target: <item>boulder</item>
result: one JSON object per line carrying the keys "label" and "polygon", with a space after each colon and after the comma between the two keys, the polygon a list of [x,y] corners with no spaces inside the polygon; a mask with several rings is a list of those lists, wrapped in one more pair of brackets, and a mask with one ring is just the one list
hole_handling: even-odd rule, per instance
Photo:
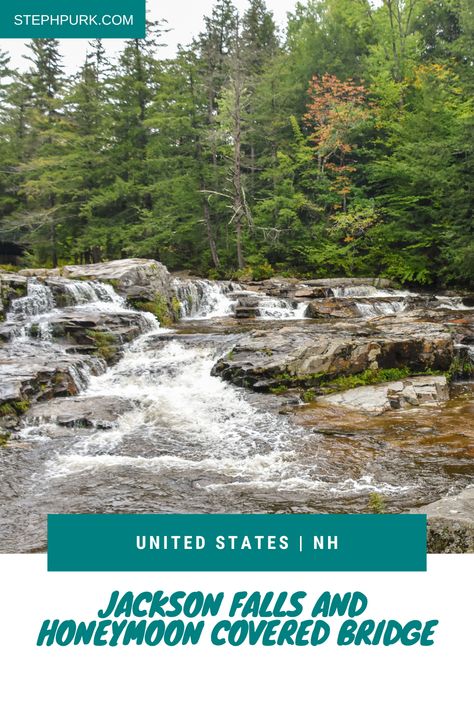
{"label": "boulder", "polygon": [[414,510],[413,513],[421,513],[428,515],[428,528],[427,537],[428,553],[474,553],[474,487],[464,489],[461,493],[454,496],[445,497],[422,508]]}
{"label": "boulder", "polygon": [[82,427],[102,429],[110,429],[115,426],[116,422],[121,415],[127,412],[134,406],[127,398],[95,396],[96,397],[75,397],[36,404],[32,406],[27,415],[26,420],[27,424],[39,424],[45,422],[51,422],[63,427]]}
{"label": "boulder", "polygon": [[318,398],[319,402],[332,404],[349,408],[369,414],[378,415],[390,410],[397,410],[420,405],[436,405],[449,399],[449,390],[446,376],[419,376],[372,386],[364,386]]}
{"label": "boulder", "polygon": [[242,319],[257,318],[260,314],[258,306],[259,304],[260,295],[238,292],[236,292],[237,300],[234,312],[235,319]]}
{"label": "boulder", "polygon": [[356,303],[352,300],[329,298],[323,298],[309,302],[304,315],[307,318],[321,319],[319,318],[343,318],[360,317],[361,315],[357,308]]}
{"label": "boulder", "polygon": [[142,299],[151,302],[158,293],[167,297],[171,295],[171,277],[166,267],[160,263],[154,260],[136,258],[84,265],[70,265],[62,268],[62,276],[74,279],[83,279],[103,281],[112,284],[117,292],[128,299]]}
{"label": "boulder", "polygon": [[71,308],[62,310],[52,317],[49,321],[53,337],[65,345],[68,353],[88,353],[98,355],[108,363],[116,362],[124,345],[150,329],[150,322],[145,314],[132,311],[117,312],[80,310]]}
{"label": "boulder", "polygon": [[248,319],[257,318],[259,315],[259,310],[257,306],[242,305],[238,304],[235,308],[234,315],[236,319]]}
{"label": "boulder", "polygon": [[303,286],[296,288],[293,294],[293,298],[312,299],[322,299],[328,297],[332,295],[331,289],[322,287],[311,287],[304,285]]}

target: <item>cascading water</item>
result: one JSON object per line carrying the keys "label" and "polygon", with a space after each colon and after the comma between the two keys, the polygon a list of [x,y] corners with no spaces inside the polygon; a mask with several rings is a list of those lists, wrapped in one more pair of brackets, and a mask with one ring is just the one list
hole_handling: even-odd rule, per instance
{"label": "cascading water", "polygon": [[407,306],[407,297],[411,295],[409,291],[399,291],[392,289],[379,289],[370,285],[354,285],[356,286],[332,287],[330,289],[335,299],[351,299],[354,303],[360,315],[364,318],[373,318],[382,315],[391,315],[399,313],[405,310]]}
{"label": "cascading water", "polygon": [[173,279],[173,286],[177,297],[180,303],[181,318],[188,319],[203,319],[220,318],[232,315],[235,303],[227,296],[230,292],[241,289],[238,285],[231,282],[213,282],[201,279],[189,280]]}
{"label": "cascading water", "polygon": [[173,283],[174,289],[180,304],[181,318],[194,320],[222,318],[234,315],[237,299],[250,299],[257,302],[258,313],[257,317],[266,320],[295,319],[303,319],[307,303],[296,303],[289,299],[277,298],[271,298],[259,292],[247,291],[240,285],[234,282],[215,282],[199,279],[187,280],[175,279]]}
{"label": "cascading water", "polygon": [[73,306],[89,305],[92,303],[113,304],[121,308],[125,308],[125,300],[117,294],[111,285],[93,281],[89,282],[68,280],[63,280],[61,283]]}
{"label": "cascading water", "polygon": [[474,307],[470,306],[466,306],[463,302],[462,297],[435,296],[435,298],[438,303],[439,308],[443,308],[445,309],[452,310],[473,311]]}
{"label": "cascading water", "polygon": [[[380,430],[367,434],[368,422],[358,429],[359,413],[354,414],[354,426],[345,431],[340,422],[321,430],[326,414],[320,415],[318,401],[306,408],[292,409],[292,395],[261,394],[237,387],[210,374],[217,359],[240,341],[245,323],[232,330],[227,317],[238,300],[256,303],[264,320],[293,317],[303,312],[307,304],[242,290],[239,284],[189,280],[174,283],[188,321],[173,331],[160,328],[154,316],[126,310],[126,322],[140,323],[145,333],[124,348],[122,359],[105,371],[88,372],[81,355],[70,362],[55,334],[51,343],[36,337],[17,345],[11,368],[16,367],[30,346],[35,360],[41,351],[45,362],[72,363],[80,396],[49,401],[43,415],[33,414],[3,453],[2,467],[21,492],[19,509],[0,488],[0,515],[13,532],[11,540],[29,550],[46,544],[41,522],[45,512],[283,512],[366,512],[369,493],[377,492],[385,496],[389,510],[405,510],[433,499],[452,485],[452,461],[441,451],[434,455],[418,449],[421,436],[411,427],[412,444],[406,445],[406,423],[411,416],[402,412],[391,414],[401,422],[392,439],[380,441]],[[57,302],[70,304],[61,310],[40,290],[30,289],[27,295],[43,303],[16,308],[24,324],[38,318],[46,338],[49,321],[85,324],[111,309],[118,313],[126,307],[110,286],[98,290],[81,282],[69,287],[59,279],[49,281]],[[81,407],[101,421],[100,407],[106,400],[113,416],[106,428],[82,424]],[[372,291],[358,297],[360,304],[401,303],[393,293],[384,297]],[[63,426],[57,411],[69,418],[76,407],[79,414],[74,426]],[[278,414],[283,402],[290,415]],[[114,315],[108,323],[124,323]],[[400,448],[400,432],[404,432],[404,447]],[[456,466],[466,466],[457,454]],[[261,331],[275,328],[267,323]],[[224,329],[217,314],[223,314]]]}
{"label": "cascading water", "polygon": [[307,302],[302,302],[295,305],[290,299],[276,299],[268,297],[264,297],[259,300],[258,306],[260,317],[266,320],[278,320],[282,319],[287,320],[296,320],[305,318],[305,313],[307,306]]}
{"label": "cascading water", "polygon": [[[179,510],[181,497],[186,496],[185,508],[189,508],[189,485],[191,480],[196,507],[205,508],[209,496],[224,495],[231,498],[252,492],[317,492],[319,500],[349,497],[371,491],[406,492],[409,486],[376,482],[370,471],[357,478],[345,476],[345,463],[341,462],[339,475],[334,475],[338,464],[324,456],[320,449],[320,438],[274,413],[263,410],[251,402],[246,392],[210,375],[215,360],[222,351],[222,343],[194,345],[192,341],[170,339],[170,331],[157,328],[153,333],[142,336],[128,348],[122,360],[103,375],[92,379],[83,397],[128,399],[131,410],[118,418],[115,428],[81,435],[62,452],[45,463],[44,472],[36,478],[44,484],[45,478],[74,480],[107,477],[136,479],[137,484],[150,476],[168,497],[168,510]],[[58,429],[56,425],[44,424],[31,427],[23,433],[24,440],[58,438]]]}
{"label": "cascading water", "polygon": [[[9,332],[11,338],[3,350],[4,355],[11,359],[28,357],[44,363],[60,361],[64,363],[68,357],[67,346],[54,338],[54,325],[58,320],[74,318],[76,314],[80,317],[89,311],[95,314],[109,314],[135,313],[143,331],[156,327],[156,320],[153,315],[141,311],[139,315],[127,307],[125,300],[117,294],[111,285],[98,282],[90,282],[74,281],[58,277],[50,278],[46,284],[33,277],[28,279],[26,296],[15,299],[12,302],[4,324]],[[101,372],[105,367],[105,363],[98,358],[89,359],[69,358],[67,369],[76,387],[80,391],[86,388],[93,372]],[[56,302],[60,299],[66,304],[64,308],[59,308]]]}
{"label": "cascading water", "polygon": [[400,301],[377,301],[375,299],[373,303],[363,302],[356,302],[356,308],[363,317],[370,318],[381,315],[389,315],[402,312],[406,307],[404,302]]}
{"label": "cascading water", "polygon": [[357,285],[355,286],[333,287],[329,288],[335,298],[358,297],[378,298],[389,297],[395,294],[401,297],[407,296],[410,292],[397,292],[394,290],[383,290],[370,285]]}
{"label": "cascading water", "polygon": [[49,287],[33,278],[30,278],[27,284],[27,295],[13,300],[11,306],[7,319],[16,320],[29,321],[33,317],[52,311],[55,307],[55,303],[52,291]]}

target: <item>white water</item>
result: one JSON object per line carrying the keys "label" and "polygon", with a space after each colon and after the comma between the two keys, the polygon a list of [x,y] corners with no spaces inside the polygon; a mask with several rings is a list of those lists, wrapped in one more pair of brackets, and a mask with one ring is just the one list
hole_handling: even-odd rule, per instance
{"label": "white water", "polygon": [[474,309],[474,307],[465,306],[462,297],[455,297],[439,296],[435,297],[439,304],[439,308],[445,308],[451,310],[465,310],[469,311]]}
{"label": "white water", "polygon": [[173,279],[173,286],[181,307],[181,318],[195,320],[217,318],[222,318],[232,315],[235,304],[228,296],[228,293],[236,290],[240,290],[240,286],[231,282],[214,282],[200,279],[190,280]]}
{"label": "white water", "polygon": [[68,280],[62,280],[62,285],[69,296],[74,306],[81,306],[85,305],[90,306],[95,303],[114,305],[116,309],[126,309],[126,304],[125,299],[116,293],[111,285],[92,281],[92,282]]}
{"label": "white water", "polygon": [[47,286],[33,278],[27,281],[27,295],[23,297],[16,299],[12,302],[9,314],[6,319],[30,321],[33,317],[52,311],[55,306],[54,298],[52,292]]}
{"label": "white water", "polygon": [[258,317],[264,320],[302,319],[308,303],[300,303],[295,306],[289,299],[281,299],[269,297],[259,292],[247,291],[239,284],[232,282],[214,282],[200,279],[188,280],[174,279],[173,286],[181,307],[181,315],[182,319],[197,320],[223,318],[232,316],[235,312],[235,308],[240,296],[257,301]]}
{"label": "white water", "polygon": [[258,306],[260,317],[265,320],[292,320],[303,319],[307,306],[307,302],[300,302],[295,306],[290,300],[284,299],[277,299],[268,297],[264,297],[259,300]]}
{"label": "white water", "polygon": [[[94,358],[93,362],[67,355],[66,345],[53,339],[53,321],[65,313],[70,314],[75,311],[82,312],[86,310],[114,313],[131,312],[124,299],[115,292],[112,286],[98,282],[80,282],[59,278],[55,278],[50,281],[51,286],[66,294],[68,305],[65,310],[57,307],[52,288],[34,277],[27,280],[27,295],[12,301],[5,324],[12,326],[11,340],[4,348],[4,353],[8,358],[19,359],[37,358],[48,361],[57,362],[64,358],[68,358],[67,369],[78,390],[85,390],[92,376],[92,369],[96,372],[103,372],[107,364],[99,358]],[[141,311],[139,317],[145,326],[144,331],[156,327],[156,319],[150,314]]]}
{"label": "white water", "polygon": [[393,290],[387,290],[379,289],[373,286],[367,285],[359,285],[355,286],[335,287],[330,288],[335,298],[354,297],[379,298],[392,296],[395,294],[401,297],[406,296],[410,293],[408,292],[397,292]]}
{"label": "white water", "polygon": [[[319,491],[323,496],[346,495],[375,491],[390,494],[417,487],[381,481],[370,465],[348,476],[345,468],[331,460],[320,446],[321,437],[268,410],[261,411],[245,391],[235,387],[210,374],[220,349],[215,346],[196,346],[169,336],[172,332],[160,328],[155,318],[148,313],[149,325],[154,331],[139,338],[127,348],[121,361],[100,376],[84,376],[81,369],[76,377],[81,379],[82,397],[117,397],[129,399],[130,410],[118,418],[113,429],[72,433],[67,447],[55,454],[54,440],[65,432],[55,425],[43,424],[25,429],[21,435],[25,441],[52,442],[50,457],[37,475],[37,479],[92,476],[114,479],[120,475],[137,482],[146,474],[172,490],[176,498],[193,495],[180,489],[191,479],[194,487],[210,493],[228,487],[235,490]],[[217,318],[229,315],[235,302],[230,297],[233,291],[241,291],[239,285],[213,283],[201,280],[178,284],[188,318]],[[102,291],[79,282],[70,291],[79,309],[100,305],[101,310],[126,308],[123,302],[109,286]],[[263,318],[300,318],[307,304],[301,303],[295,308],[289,300],[260,296],[259,305]],[[51,308],[51,302],[43,290],[39,290],[39,303],[22,311],[28,320],[27,310],[31,308],[34,318],[41,316],[40,309]],[[381,302],[374,298],[371,308],[401,306],[403,302]]]}
{"label": "white water", "polygon": [[[115,428],[84,434],[73,442],[68,451],[52,458],[46,465],[39,479],[91,476],[117,477],[122,475],[140,480],[144,475],[158,478],[164,488],[171,486],[177,498],[191,477],[198,489],[212,492],[230,487],[232,490],[323,491],[323,496],[338,493],[344,496],[363,491],[404,492],[408,487],[381,483],[368,471],[361,478],[335,477],[333,465],[319,449],[319,437],[267,410],[261,411],[247,399],[246,392],[209,374],[220,350],[213,347],[197,347],[174,340],[159,341],[159,336],[173,333],[156,326],[155,331],[141,337],[128,347],[121,361],[101,376],[93,377],[82,397],[117,397],[130,399],[130,411],[118,418]],[[59,430],[56,425],[40,425],[27,429],[24,438],[41,440]]]}
{"label": "white water", "polygon": [[381,315],[387,315],[399,313],[405,310],[406,304],[401,301],[374,301],[374,303],[356,302],[357,309],[362,316],[368,318],[372,318]]}

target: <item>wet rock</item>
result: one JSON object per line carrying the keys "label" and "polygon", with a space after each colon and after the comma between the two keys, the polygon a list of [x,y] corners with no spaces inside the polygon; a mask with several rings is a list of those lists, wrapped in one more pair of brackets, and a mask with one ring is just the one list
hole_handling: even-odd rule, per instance
{"label": "wet rock", "polygon": [[163,322],[176,320],[176,305],[173,300],[174,294],[172,287],[170,274],[165,266],[155,260],[141,259],[126,259],[86,265],[70,265],[57,269],[31,269],[21,270],[18,276],[23,279],[34,276],[47,283],[53,292],[59,307],[71,305],[71,299],[64,279],[105,282],[109,284],[134,307],[152,312]]}
{"label": "wet rock", "polygon": [[407,308],[411,308],[407,302],[400,300],[400,297],[394,296],[378,296],[377,298],[351,297],[334,297],[314,300],[309,302],[305,314],[306,318],[313,318],[317,319],[324,318],[356,318],[367,317],[372,318],[387,315],[395,314]]}
{"label": "wet rock", "polygon": [[30,424],[39,424],[43,422],[51,422],[63,427],[85,427],[101,429],[109,429],[113,427],[120,416],[128,411],[133,407],[133,403],[126,398],[114,397],[99,397],[70,398],[46,402],[33,405],[26,418],[26,422]]}
{"label": "wet rock", "polygon": [[370,414],[378,415],[390,410],[396,410],[421,405],[437,405],[449,399],[449,390],[446,377],[442,376],[420,376],[372,386],[365,386],[319,398],[319,401],[350,408]]}
{"label": "wet rock", "polygon": [[159,294],[167,299],[172,297],[171,278],[166,267],[155,260],[143,259],[126,259],[86,265],[71,265],[62,268],[62,276],[74,279],[81,279],[98,280],[112,284],[117,292],[128,299],[149,301],[153,301]]}
{"label": "wet rock", "polygon": [[322,287],[312,287],[304,286],[296,289],[293,293],[293,297],[299,299],[299,298],[306,299],[321,299],[329,297],[333,295],[331,289]]}
{"label": "wet rock", "polygon": [[424,507],[413,511],[413,513],[425,513],[428,517],[428,533],[427,537],[428,553],[474,553],[474,486],[464,490],[456,496],[446,497]]}
{"label": "wet rock", "polygon": [[360,314],[354,301],[341,299],[328,298],[311,301],[308,305],[305,312],[305,317],[317,319],[322,318],[343,318],[360,317]]}
{"label": "wet rock", "polygon": [[253,306],[243,305],[238,304],[235,309],[234,315],[236,319],[248,319],[257,318],[259,315],[259,310],[257,306]]}
{"label": "wet rock", "polygon": [[56,354],[42,357],[37,356],[22,360],[12,356],[8,357],[2,356],[0,351],[0,431],[15,429],[19,424],[21,418],[33,402],[47,400],[54,398],[76,395],[85,382],[85,371],[100,373],[100,366],[96,360],[75,355]]}
{"label": "wet rock", "polygon": [[73,309],[64,309],[49,321],[54,338],[66,344],[68,352],[83,352],[98,355],[108,363],[117,362],[122,346],[149,330],[150,323],[144,314],[133,312],[119,312],[81,311]]}
{"label": "wet rock", "polygon": [[60,267],[48,269],[49,268],[28,268],[20,270],[18,273],[19,274],[26,277],[37,277],[41,279],[45,279],[51,277],[61,277],[62,271]]}
{"label": "wet rock", "polygon": [[389,324],[374,322],[363,325],[343,322],[339,325],[310,323],[304,326],[284,326],[270,332],[261,330],[246,334],[234,347],[231,353],[218,360],[212,372],[236,384],[263,390],[284,385],[317,388],[321,383],[338,377],[360,373],[369,370],[405,368],[416,374],[429,370],[448,371],[454,357],[453,337],[449,330],[439,325],[415,320],[394,321]]}
{"label": "wet rock", "polygon": [[235,318],[240,319],[257,318],[260,314],[258,306],[259,304],[259,295],[237,292],[236,295],[237,300],[234,312]]}
{"label": "wet rock", "polygon": [[5,320],[8,311],[13,300],[25,296],[27,289],[27,281],[26,277],[14,272],[2,272],[0,269],[0,322]]}

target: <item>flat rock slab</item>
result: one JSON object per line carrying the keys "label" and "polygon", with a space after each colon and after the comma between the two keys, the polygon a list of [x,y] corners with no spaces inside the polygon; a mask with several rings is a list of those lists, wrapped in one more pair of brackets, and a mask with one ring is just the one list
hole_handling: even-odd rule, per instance
{"label": "flat rock slab", "polygon": [[234,346],[233,350],[218,361],[212,372],[236,384],[262,390],[281,385],[298,385],[304,387],[317,387],[322,378],[328,379],[360,373],[366,370],[409,368],[411,372],[422,373],[428,369],[440,371],[448,370],[454,358],[453,335],[443,326],[413,319],[398,320],[361,325],[345,322],[338,324],[317,324],[309,322],[303,326],[284,326],[270,332],[262,330],[254,331],[246,335]]}
{"label": "flat rock slab", "polygon": [[38,424],[44,422],[51,422],[63,427],[94,427],[100,429],[112,429],[119,417],[132,409],[134,403],[128,399],[117,397],[95,397],[69,398],[62,400],[55,400],[44,403],[35,404],[29,411],[26,419],[28,423]]}
{"label": "flat rock slab", "polygon": [[414,510],[413,513],[419,513],[428,515],[428,551],[432,553],[474,553],[474,487],[470,487],[455,496],[441,499],[420,509]]}
{"label": "flat rock slab", "polygon": [[449,390],[446,376],[419,376],[372,386],[364,386],[318,398],[318,402],[332,404],[364,412],[368,414],[378,415],[391,410],[397,410],[420,405],[436,405],[449,400]]}

